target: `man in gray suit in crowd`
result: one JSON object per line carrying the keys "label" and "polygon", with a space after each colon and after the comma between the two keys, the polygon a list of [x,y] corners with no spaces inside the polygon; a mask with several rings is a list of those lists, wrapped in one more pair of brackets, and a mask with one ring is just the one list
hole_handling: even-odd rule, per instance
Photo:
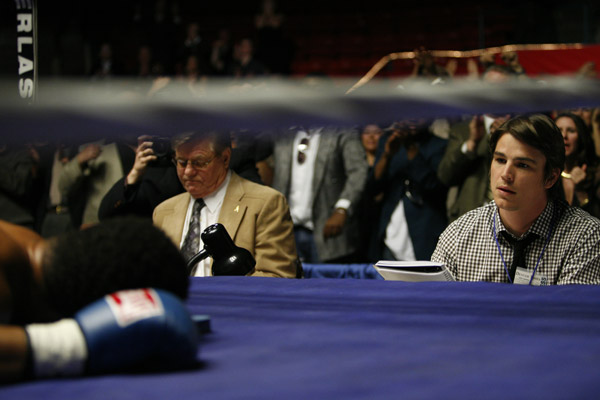
{"label": "man in gray suit in crowd", "polygon": [[288,200],[293,221],[297,248],[301,261],[308,263],[353,263],[359,239],[357,208],[366,183],[368,167],[365,153],[356,130],[327,127],[312,127],[308,129],[300,127],[293,127],[287,132],[281,133],[274,138],[273,160],[274,166],[273,187],[283,193]]}

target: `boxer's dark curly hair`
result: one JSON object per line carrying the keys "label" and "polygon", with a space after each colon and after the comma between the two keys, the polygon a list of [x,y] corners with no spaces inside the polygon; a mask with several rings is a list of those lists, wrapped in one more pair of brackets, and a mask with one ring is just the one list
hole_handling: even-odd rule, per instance
{"label": "boxer's dark curly hair", "polygon": [[187,298],[189,279],[185,261],[179,250],[163,231],[153,225],[150,220],[138,217],[119,217],[110,219],[82,230],[69,232],[52,239],[43,263],[44,285],[48,300],[53,308],[63,316],[70,316],[86,305],[108,294],[119,290],[149,287],[160,288],[171,292],[183,299]]}

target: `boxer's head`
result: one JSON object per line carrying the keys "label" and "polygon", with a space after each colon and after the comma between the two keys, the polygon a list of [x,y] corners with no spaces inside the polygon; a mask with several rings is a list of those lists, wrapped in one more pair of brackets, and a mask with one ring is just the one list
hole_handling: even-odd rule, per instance
{"label": "boxer's head", "polygon": [[43,284],[45,293],[50,306],[62,316],[68,316],[95,300],[115,291],[132,288],[152,287],[165,289],[185,300],[187,294],[189,281],[185,261],[177,248],[169,238],[149,220],[135,217],[124,217],[111,219],[82,230],[67,233],[50,240],[44,255],[42,266]]}

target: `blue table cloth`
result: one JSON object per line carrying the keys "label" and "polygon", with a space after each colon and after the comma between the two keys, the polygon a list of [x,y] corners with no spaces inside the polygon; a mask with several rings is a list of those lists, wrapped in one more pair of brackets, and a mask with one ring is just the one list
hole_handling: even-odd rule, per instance
{"label": "blue table cloth", "polygon": [[339,399],[429,399],[450,398],[473,399],[596,399],[600,390],[600,286],[533,287],[486,283],[437,282],[413,283],[358,279],[315,279],[293,280],[241,277],[193,278],[188,303],[191,313],[211,315],[212,332],[204,335],[198,357],[201,363],[197,369],[170,373],[112,375],[28,382],[3,386],[0,390],[1,399]]}

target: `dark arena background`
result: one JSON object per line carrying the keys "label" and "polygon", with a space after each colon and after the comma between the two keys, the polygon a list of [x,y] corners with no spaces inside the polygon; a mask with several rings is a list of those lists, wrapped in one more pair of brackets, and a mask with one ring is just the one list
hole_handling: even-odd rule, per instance
{"label": "dark arena background", "polygon": [[[141,46],[151,47],[153,66],[161,66],[154,73],[175,74],[182,73],[181,48],[185,40],[188,26],[195,22],[199,39],[198,48],[208,52],[218,39],[226,37],[233,44],[244,38],[252,38],[257,56],[273,74],[288,76],[302,76],[308,73],[321,73],[337,77],[342,76],[361,77],[386,54],[418,49],[467,51],[514,44],[597,44],[600,39],[600,5],[593,1],[560,2],[506,1],[494,4],[472,1],[456,1],[449,3],[426,1],[417,2],[372,0],[324,1],[275,1],[275,12],[282,17],[274,27],[259,26],[255,17],[261,13],[262,0],[245,1],[135,0],[97,2],[55,1],[37,1],[38,74],[44,77],[91,77],[102,44],[111,44],[117,75],[138,76],[138,57]],[[15,73],[16,31],[16,6],[28,0],[2,1],[0,16],[2,20],[0,73],[10,76]],[[401,75],[411,73],[412,59],[388,66],[385,75]],[[564,65],[539,67],[527,73],[574,72]]]}

